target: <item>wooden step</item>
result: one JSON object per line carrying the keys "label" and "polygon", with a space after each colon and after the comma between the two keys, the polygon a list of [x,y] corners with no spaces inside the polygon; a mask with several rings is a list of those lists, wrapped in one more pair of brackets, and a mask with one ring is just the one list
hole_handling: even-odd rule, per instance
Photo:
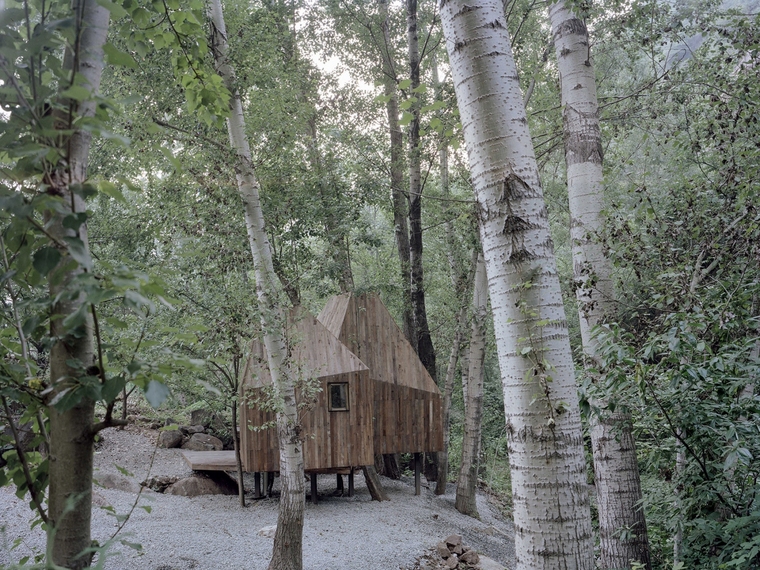
{"label": "wooden step", "polygon": [[183,457],[192,469],[198,471],[237,471],[235,455],[235,451],[194,451],[182,450]]}

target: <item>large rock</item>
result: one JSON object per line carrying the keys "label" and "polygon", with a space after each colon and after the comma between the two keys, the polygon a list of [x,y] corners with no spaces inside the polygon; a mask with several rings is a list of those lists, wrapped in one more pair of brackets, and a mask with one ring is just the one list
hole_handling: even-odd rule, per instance
{"label": "large rock", "polygon": [[106,489],[114,489],[135,494],[139,489],[138,485],[122,475],[111,473],[95,473],[93,478],[94,483]]}
{"label": "large rock", "polygon": [[202,425],[192,425],[190,426],[179,426],[179,430],[185,435],[190,435],[198,433],[204,433],[206,428]]}
{"label": "large rock", "polygon": [[460,561],[465,563],[471,566],[478,564],[479,560],[479,556],[475,550],[469,550],[465,552],[460,556]]}
{"label": "large rock", "polygon": [[[202,495],[232,495],[237,494],[237,484],[228,476],[222,472],[219,474],[214,474],[214,476],[194,475],[180,480],[168,487],[165,492],[166,494],[190,497],[194,497]],[[227,477],[227,482],[221,476]]]}
{"label": "large rock", "polygon": [[182,449],[194,451],[219,451],[223,450],[223,444],[221,440],[211,435],[200,433],[193,434],[189,440],[182,445]]}
{"label": "large rock", "polygon": [[450,552],[448,547],[445,542],[439,542],[436,548],[438,555],[443,559],[447,559],[451,556],[451,552]]}
{"label": "large rock", "polygon": [[165,431],[161,431],[159,435],[158,443],[160,447],[167,448],[175,448],[179,447],[182,443],[183,437],[182,433],[178,430],[169,430]]}
{"label": "large rock", "polygon": [[271,526],[263,527],[256,533],[260,536],[267,538],[274,538],[277,528],[276,524]]}

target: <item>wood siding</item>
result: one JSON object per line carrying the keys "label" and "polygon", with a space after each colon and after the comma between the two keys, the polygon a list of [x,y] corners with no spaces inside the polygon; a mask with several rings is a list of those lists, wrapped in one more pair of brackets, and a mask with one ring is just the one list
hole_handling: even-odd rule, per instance
{"label": "wood siding", "polygon": [[[331,469],[372,464],[374,460],[373,447],[373,402],[374,396],[373,385],[367,370],[320,378],[322,390],[308,407],[302,409],[304,464],[305,470]],[[274,413],[261,411],[258,407],[243,405],[241,409],[241,425],[246,426],[241,432],[244,470],[250,472],[279,471],[279,454]],[[347,382],[349,392],[349,410],[329,412],[327,405],[327,384],[334,382]],[[249,388],[246,393],[258,397],[263,388]],[[268,425],[265,429],[257,430],[249,428]]]}
{"label": "wood siding", "polygon": [[[287,335],[294,371],[302,377],[316,379],[321,389],[310,403],[302,400],[302,390],[297,390],[297,398],[304,406],[300,412],[303,427],[304,465],[306,470],[331,469],[372,464],[374,460],[374,442],[373,405],[375,394],[367,366],[309,313],[295,308],[288,317]],[[249,358],[243,376],[243,397],[240,408],[241,426],[241,451],[244,471],[279,471],[279,452],[274,413],[261,410],[255,400],[266,401],[266,392],[271,383],[264,346],[260,341],[253,341]],[[343,382],[348,383],[349,411],[327,411],[328,383]]]}
{"label": "wood siding", "polygon": [[317,318],[369,367],[371,377],[374,382],[375,433],[374,444],[376,453],[403,453],[440,451],[443,447],[442,402],[439,390],[388,311],[376,295],[358,295],[344,294],[331,298]]}

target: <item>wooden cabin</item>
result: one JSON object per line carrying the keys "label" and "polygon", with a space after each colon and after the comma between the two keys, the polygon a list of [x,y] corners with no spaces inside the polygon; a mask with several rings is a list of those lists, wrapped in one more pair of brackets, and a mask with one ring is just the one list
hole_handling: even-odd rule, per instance
{"label": "wooden cabin", "polygon": [[374,294],[355,295],[348,293],[332,297],[316,319],[321,323],[367,365],[374,389],[374,452],[378,454],[434,452],[443,450],[442,398],[440,391],[411,346],[378,296]]}
{"label": "wooden cabin", "polygon": [[[292,359],[302,378],[315,383],[321,388],[311,402],[303,402],[301,391],[297,391],[297,398],[307,405],[302,416],[304,464],[305,471],[335,471],[341,468],[373,464],[373,421],[374,389],[367,366],[308,312],[302,309],[292,309],[287,320],[286,335]],[[272,385],[263,341],[255,340],[251,344],[251,353],[243,374],[241,413],[241,453],[244,470],[248,472],[279,472],[279,452],[274,413],[261,410],[255,403],[255,399],[265,395],[265,387]]]}

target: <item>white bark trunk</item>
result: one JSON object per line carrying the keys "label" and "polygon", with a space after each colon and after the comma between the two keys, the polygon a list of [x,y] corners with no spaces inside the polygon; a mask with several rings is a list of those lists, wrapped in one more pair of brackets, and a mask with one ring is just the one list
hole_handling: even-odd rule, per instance
{"label": "white bark trunk", "polygon": [[481,239],[485,258],[503,386],[512,478],[517,570],[537,569],[590,570],[593,566],[592,535],[581,424],[569,339],[544,202],[501,2],[497,0],[466,1],[442,0],[441,15],[479,209]]}
{"label": "white bark trunk", "polygon": [[[571,234],[574,274],[583,348],[589,364],[598,370],[601,364],[594,362],[598,349],[598,342],[591,332],[613,309],[612,265],[604,254],[603,247],[597,236],[602,225],[603,191],[602,148],[595,80],[586,25],[567,8],[562,1],[550,6],[549,11],[560,79],[568,191],[571,220]],[[600,529],[601,563],[603,568],[630,568],[631,561],[638,561],[651,569],[645,518],[641,506],[642,494],[631,419],[628,414],[608,413],[606,400],[595,399],[592,403],[601,415],[590,417],[591,435]]]}
{"label": "white bark trunk", "polygon": [[485,331],[487,313],[488,285],[484,260],[481,253],[478,258],[474,281],[471,331],[467,380],[463,384],[465,411],[465,421],[461,462],[455,501],[455,508],[462,513],[475,517],[479,517],[476,504],[476,493],[481,437],[485,348],[486,344]]}
{"label": "white bark trunk", "polygon": [[212,44],[216,68],[232,95],[230,102],[231,112],[227,122],[231,144],[237,155],[236,173],[239,191],[244,204],[246,225],[252,254],[263,336],[277,406],[277,425],[280,450],[281,499],[270,570],[300,570],[302,566],[302,538],[305,503],[303,451],[300,438],[295,390],[295,379],[288,367],[286,341],[284,333],[284,315],[279,306],[277,298],[276,276],[273,268],[271,248],[265,230],[259,195],[259,187],[252,164],[250,149],[245,130],[245,124],[240,94],[236,91],[234,71],[227,59],[227,35],[220,0],[210,0],[209,11],[213,35]]}

